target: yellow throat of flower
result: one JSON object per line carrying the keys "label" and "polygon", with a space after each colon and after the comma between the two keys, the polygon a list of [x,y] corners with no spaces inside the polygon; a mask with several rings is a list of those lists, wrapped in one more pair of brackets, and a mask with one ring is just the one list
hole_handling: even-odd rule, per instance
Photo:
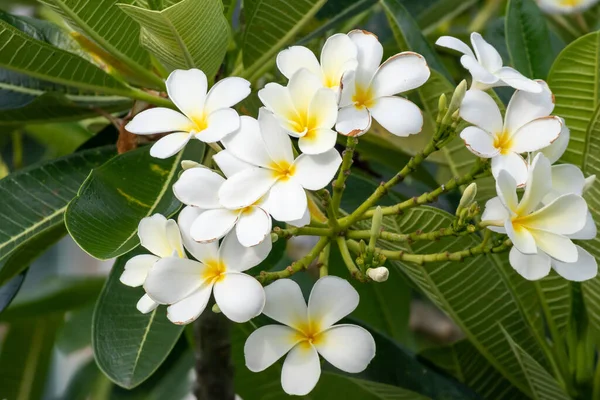
{"label": "yellow throat of flower", "polygon": [[560,0],[558,1],[561,6],[572,7],[574,7],[579,5],[584,1],[582,0]]}
{"label": "yellow throat of flower", "polygon": [[323,336],[319,334],[322,332],[318,324],[302,322],[295,324],[296,330],[292,339],[293,342],[295,343],[299,342],[307,347],[310,347],[310,344],[317,344],[323,340]]}
{"label": "yellow throat of flower", "polygon": [[295,174],[296,167],[288,162],[284,160],[273,162],[268,166],[272,171],[274,177],[278,180],[287,180]]}
{"label": "yellow throat of flower", "polygon": [[375,102],[374,95],[373,91],[371,87],[366,87],[357,84],[356,87],[355,92],[351,99],[356,108],[362,109],[363,107],[369,108],[373,106]]}
{"label": "yellow throat of flower", "polygon": [[504,155],[510,153],[512,146],[512,139],[510,133],[506,131],[501,132],[496,134],[493,141],[493,146],[500,151],[500,153]]}
{"label": "yellow throat of flower", "polygon": [[202,278],[206,281],[211,282],[209,281],[214,281],[214,283],[221,281],[224,277],[227,269],[225,264],[219,260],[210,260],[205,262],[206,269],[204,270]]}

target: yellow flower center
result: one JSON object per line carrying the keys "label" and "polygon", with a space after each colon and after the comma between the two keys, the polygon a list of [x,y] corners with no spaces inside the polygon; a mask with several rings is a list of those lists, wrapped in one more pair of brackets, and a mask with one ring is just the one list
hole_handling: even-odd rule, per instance
{"label": "yellow flower center", "polygon": [[295,169],[296,169],[295,165],[291,164],[284,160],[280,160],[282,161],[272,162],[269,167],[272,171],[274,177],[279,180],[287,180],[295,174]]}
{"label": "yellow flower center", "polygon": [[361,85],[356,85],[355,92],[352,98],[352,102],[354,103],[355,107],[360,109],[364,107],[368,108],[373,107],[375,102],[374,95],[373,91],[371,87],[365,87]]}
{"label": "yellow flower center", "polygon": [[506,131],[501,132],[496,134],[493,141],[493,146],[499,150],[501,154],[505,155],[510,153],[513,145],[510,133]]}
{"label": "yellow flower center", "polygon": [[208,126],[208,115],[207,115],[203,113],[203,114],[197,116],[193,116],[191,119],[193,124],[190,128],[190,131],[195,131],[195,133],[199,133],[206,129]]}
{"label": "yellow flower center", "polygon": [[304,135],[314,129],[318,127],[318,119],[314,116],[309,116],[308,110],[296,110],[296,112],[288,116],[288,120],[294,128],[294,131],[300,135]]}
{"label": "yellow flower center", "polygon": [[323,336],[320,335],[321,331],[320,326],[314,323],[307,323],[303,322],[294,325],[296,330],[292,339],[295,343],[299,341],[302,345],[306,345],[306,349],[310,347],[309,344],[319,344],[319,342],[323,340]]}
{"label": "yellow flower center", "polygon": [[559,0],[559,4],[563,6],[570,6],[572,7],[577,6],[581,4],[583,0]]}
{"label": "yellow flower center", "polygon": [[224,278],[226,270],[227,270],[226,265],[219,260],[210,260],[204,263],[207,268],[204,270],[202,278],[207,281],[214,281],[215,283],[222,280]]}

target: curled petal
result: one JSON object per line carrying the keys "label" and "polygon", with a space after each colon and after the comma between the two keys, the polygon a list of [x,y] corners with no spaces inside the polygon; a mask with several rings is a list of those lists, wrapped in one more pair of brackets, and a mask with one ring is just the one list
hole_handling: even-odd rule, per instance
{"label": "curled petal", "polygon": [[240,214],[236,227],[236,232],[238,240],[243,246],[248,247],[256,246],[257,245],[265,240],[270,240],[270,232],[272,227],[272,223],[270,215],[260,207],[252,206]]}
{"label": "curled petal", "polygon": [[141,135],[180,131],[189,131],[192,126],[192,122],[184,115],[174,110],[158,107],[143,111],[135,116],[125,127],[126,130],[132,133]]}
{"label": "curled petal", "polygon": [[483,38],[480,33],[474,32],[471,35],[471,42],[473,46],[476,56],[480,64],[490,72],[494,72],[502,67],[502,59],[500,55],[496,49],[486,41]]}
{"label": "curled petal", "polygon": [[368,131],[371,125],[371,116],[369,110],[365,107],[355,107],[353,104],[340,109],[338,113],[338,117],[335,129],[341,134],[347,136],[359,136]]}
{"label": "curled petal", "polygon": [[506,110],[505,123],[504,128],[510,132],[515,132],[521,127],[530,122],[539,118],[546,117],[550,115],[554,109],[554,97],[548,86],[544,81],[538,80],[537,83],[541,86],[542,91],[538,93],[534,93],[525,91],[517,90],[513,95]]}
{"label": "curled petal", "polygon": [[507,85],[512,87],[518,90],[526,91],[534,93],[539,93],[544,89],[535,81],[527,78],[520,73],[514,69],[510,67],[503,67],[494,73],[501,81]]}
{"label": "curled petal", "polygon": [[158,307],[159,303],[158,303],[153,300],[146,294],[140,298],[136,305],[136,307],[141,313],[146,314],[154,310]]}
{"label": "curled petal", "polygon": [[135,287],[142,286],[146,278],[149,270],[155,262],[160,258],[152,255],[143,254],[145,255],[138,255],[128,260],[125,265],[124,270],[119,279],[124,284],[128,286]]}
{"label": "curled petal", "polygon": [[476,155],[483,158],[493,158],[499,154],[499,150],[494,145],[494,140],[491,134],[475,126],[468,126],[461,132],[460,136],[469,150]]}
{"label": "curled petal", "polygon": [[454,50],[466,55],[470,56],[474,58],[476,57],[470,47],[462,41],[456,38],[449,36],[441,36],[435,43],[436,45]]}
{"label": "curled petal", "polygon": [[152,253],[160,257],[170,257],[173,253],[173,249],[167,235],[167,227],[168,221],[162,214],[155,214],[150,217],[143,218],[138,225],[138,237],[139,235],[141,245]]}

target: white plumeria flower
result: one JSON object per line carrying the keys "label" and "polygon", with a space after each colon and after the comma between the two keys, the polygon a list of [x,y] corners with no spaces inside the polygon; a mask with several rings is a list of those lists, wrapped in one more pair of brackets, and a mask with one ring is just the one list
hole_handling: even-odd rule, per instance
{"label": "white plumeria flower", "polygon": [[126,130],[134,134],[145,135],[172,132],[159,140],[152,146],[150,153],[153,157],[162,158],[167,158],[177,153],[193,138],[209,143],[217,142],[225,136],[239,128],[239,117],[233,106],[247,97],[250,93],[250,84],[247,80],[237,77],[229,77],[218,82],[207,92],[207,79],[205,74],[196,68],[188,70],[176,70],[171,73],[166,82],[167,90],[169,97],[181,112],[161,107],[146,110],[138,114],[125,126]]}
{"label": "white plumeria flower", "polygon": [[[199,209],[191,223],[191,235],[194,240],[202,243],[215,241],[222,238],[235,228],[235,234],[242,245],[249,247],[257,245],[267,238],[270,233],[272,226],[271,218],[261,199],[247,206],[234,208],[226,208],[219,202],[218,195],[219,190],[226,180],[220,175],[210,169],[202,167],[196,167],[184,171],[173,186],[173,191],[175,195],[182,203]],[[214,158],[227,177],[241,170],[234,160],[223,161],[220,163],[216,160],[224,160],[225,154]],[[229,168],[221,167],[221,164],[226,164]]]}
{"label": "white plumeria flower", "polygon": [[338,105],[336,93],[328,88],[322,86],[320,77],[303,68],[295,72],[291,77],[286,88],[276,83],[269,83],[258,92],[258,96],[267,109],[274,114],[277,120],[289,135],[299,138],[299,147],[302,152],[309,154],[320,154],[331,150],[336,143],[337,133],[332,129],[338,116]]}
{"label": "white plumeria flower", "polygon": [[[162,258],[169,257],[187,258],[182,244],[182,240],[177,223],[173,220],[167,220],[162,214],[156,214],[150,217],[143,218],[138,225],[138,235],[140,239],[140,244],[153,254],[148,254],[138,255],[128,260],[124,267],[124,271],[120,277],[120,281],[127,286],[136,287],[142,286],[147,278],[148,272],[155,263]],[[146,294],[137,302],[137,309],[144,314],[154,310],[159,305]]]}
{"label": "white plumeria flower", "polygon": [[285,325],[268,325],[259,328],[248,337],[244,347],[246,366],[253,372],[262,372],[288,352],[282,368],[281,383],[284,391],[291,395],[306,395],[314,388],[320,377],[321,371],[319,354],[335,367],[348,373],[358,373],[364,370],[375,355],[375,343],[371,334],[363,328],[355,325],[347,324],[333,325],[338,321],[351,313],[359,304],[359,294],[346,280],[332,276],[326,276],[316,282],[311,292],[307,306],[299,286],[294,281],[287,279],[278,280],[265,288],[267,299],[263,314]]}
{"label": "white plumeria flower", "polygon": [[460,107],[460,116],[466,121],[474,125],[464,129],[460,135],[471,152],[480,157],[492,159],[492,173],[496,179],[503,170],[510,174],[515,180],[519,186],[525,185],[527,178],[527,161],[519,154],[540,150],[552,144],[559,136],[563,126],[561,118],[550,115],[554,108],[553,96],[544,81],[537,82],[544,89],[539,93],[516,91],[511,99],[507,108],[504,122],[499,108],[495,101],[486,92],[475,90],[468,90]]}
{"label": "white plumeria flower", "polygon": [[357,48],[348,35],[342,34],[334,34],[327,39],[322,49],[320,58],[321,64],[317,59],[312,51],[305,47],[301,46],[293,46],[280,52],[277,57],[277,65],[279,70],[286,78],[291,79],[294,74],[301,69],[305,68],[316,76],[321,78],[322,86],[329,88],[338,94],[343,75],[348,71],[355,69],[357,65]]}
{"label": "white plumeria flower", "polygon": [[513,268],[526,279],[533,280],[540,279],[547,275],[552,267],[562,276],[571,280],[587,280],[591,270],[596,270],[595,261],[587,252],[574,244],[569,236],[579,233],[586,225],[588,209],[585,200],[577,194],[569,193],[558,196],[547,204],[540,207],[544,199],[552,190],[552,176],[549,160],[540,153],[535,158],[529,171],[528,183],[523,196],[519,202],[516,191],[517,185],[514,179],[503,170],[496,181],[498,197],[488,200],[482,220],[491,224],[488,228],[494,231],[507,234],[513,243],[509,256],[509,260]]}
{"label": "white plumeria flower", "polygon": [[[229,177],[219,190],[218,195],[220,204],[229,209],[236,209],[250,206],[265,196],[265,208],[278,221],[295,221],[306,217],[308,205],[305,190],[318,190],[323,188],[332,180],[342,161],[338,151],[333,148],[319,155],[302,154],[294,160],[291,141],[274,116],[268,111],[260,109],[258,121],[249,117],[242,117],[241,128],[223,140],[224,147],[236,157],[252,166]],[[224,166],[225,162],[221,159],[219,165]]]}
{"label": "white plumeria flower", "polygon": [[597,0],[537,0],[538,4],[541,9],[545,12],[551,14],[568,14],[582,12],[590,8],[599,1]]}
{"label": "white plumeria flower", "polygon": [[501,56],[495,48],[483,39],[483,37],[478,33],[474,31],[471,35],[471,42],[475,52],[472,51],[467,44],[456,38],[449,36],[442,36],[436,41],[436,45],[458,51],[463,54],[460,60],[462,65],[471,73],[473,79],[471,89],[486,90],[493,87],[505,86],[509,86],[519,90],[527,91],[535,93],[539,93],[541,89],[534,81],[524,76],[519,72],[511,67],[503,66],[503,62]]}
{"label": "white plumeria flower", "polygon": [[[185,235],[191,228],[190,223],[194,219],[188,215],[180,216],[179,220],[186,248],[198,261],[173,257],[162,258],[150,268],[144,287],[148,295],[155,301],[161,304],[169,304],[167,318],[175,324],[186,324],[192,322],[204,311],[212,293],[219,308],[228,319],[239,323],[248,321],[261,313],[265,302],[265,295],[262,285],[253,277],[243,273],[266,259],[272,247],[271,241],[267,240],[254,247],[243,247],[233,232],[225,237],[220,246],[216,243],[200,244]],[[188,206],[182,212],[193,214],[198,210]]]}
{"label": "white plumeria flower", "polygon": [[425,59],[421,55],[411,52],[405,52],[394,55],[380,65],[383,55],[383,47],[374,34],[360,30],[354,30],[348,33],[349,38],[354,42],[358,50],[358,65],[355,71],[351,71],[344,75],[340,104],[340,108],[336,126],[336,130],[343,135],[352,136],[359,136],[367,132],[371,125],[371,117],[375,120],[392,134],[403,137],[421,132],[423,122],[423,117],[420,109],[412,102],[396,95],[416,88],[424,84],[431,74]]}

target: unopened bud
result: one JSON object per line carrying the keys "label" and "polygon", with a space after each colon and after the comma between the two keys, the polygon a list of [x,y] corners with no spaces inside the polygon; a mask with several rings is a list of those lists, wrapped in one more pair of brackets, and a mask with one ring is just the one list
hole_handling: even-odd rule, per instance
{"label": "unopened bud", "polygon": [[462,80],[456,88],[453,94],[448,110],[447,115],[453,115],[460,107],[465,96],[467,89],[467,84],[466,80]]}
{"label": "unopened bud", "polygon": [[470,206],[473,202],[474,201],[477,194],[477,184],[474,182],[467,186],[467,187],[464,191],[460,200],[459,205],[460,208],[466,208]]}
{"label": "unopened bud", "polygon": [[376,268],[371,268],[367,269],[366,273],[369,278],[376,282],[384,282],[388,279],[389,275],[389,270],[385,267],[378,267]]}
{"label": "unopened bud", "polygon": [[212,312],[217,314],[220,313],[221,313],[221,309],[219,308],[218,304],[214,304],[212,307]]}
{"label": "unopened bud", "polygon": [[594,183],[596,179],[596,175],[592,175],[586,178],[585,177],[585,182],[583,188],[583,193],[585,193]]}
{"label": "unopened bud", "polygon": [[271,236],[271,242],[274,243],[278,241],[279,237],[276,233],[272,233],[270,234]]}
{"label": "unopened bud", "polygon": [[190,160],[184,160],[182,161],[181,162],[181,166],[183,170],[186,170],[197,167],[202,166],[200,163]]}
{"label": "unopened bud", "polygon": [[371,255],[374,251],[376,243],[380,235],[381,231],[383,216],[382,208],[379,205],[375,210],[372,220],[371,231],[368,249]]}
{"label": "unopened bud", "polygon": [[438,114],[436,122],[439,124],[444,116],[447,110],[447,98],[445,94],[442,94],[439,99],[438,106]]}

